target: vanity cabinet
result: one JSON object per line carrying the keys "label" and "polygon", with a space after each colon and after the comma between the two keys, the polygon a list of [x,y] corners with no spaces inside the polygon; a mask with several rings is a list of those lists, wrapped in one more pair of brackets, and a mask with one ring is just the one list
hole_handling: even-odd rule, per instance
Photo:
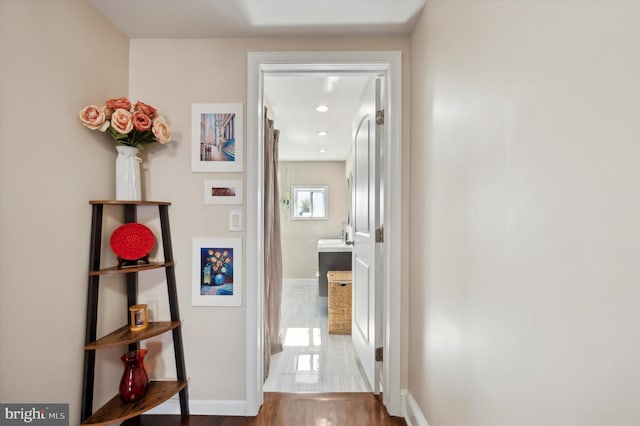
{"label": "vanity cabinet", "polygon": [[328,284],[327,273],[330,271],[351,271],[352,267],[352,257],[351,246],[347,244],[341,239],[326,239],[319,240],[317,249],[318,253],[319,289],[319,297],[328,297]]}

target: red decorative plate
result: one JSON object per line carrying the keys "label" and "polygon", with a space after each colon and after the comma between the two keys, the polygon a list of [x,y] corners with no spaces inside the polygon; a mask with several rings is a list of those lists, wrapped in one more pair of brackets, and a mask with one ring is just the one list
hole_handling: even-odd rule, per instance
{"label": "red decorative plate", "polygon": [[117,228],[112,234],[110,240],[110,244],[113,251],[118,257],[127,260],[136,260],[141,259],[148,255],[154,247],[155,241],[154,235],[150,229],[144,225],[137,223],[127,223]]}

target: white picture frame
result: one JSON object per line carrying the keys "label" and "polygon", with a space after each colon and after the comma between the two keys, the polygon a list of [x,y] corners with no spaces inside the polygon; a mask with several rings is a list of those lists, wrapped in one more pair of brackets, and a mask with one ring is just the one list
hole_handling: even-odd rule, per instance
{"label": "white picture frame", "polygon": [[243,172],[243,153],[244,143],[243,132],[244,128],[243,117],[243,103],[229,103],[227,104],[192,104],[192,130],[191,134],[192,150],[192,172]]}
{"label": "white picture frame", "polygon": [[243,189],[242,180],[204,180],[204,204],[242,204],[243,200]]}
{"label": "white picture frame", "polygon": [[214,238],[198,237],[192,239],[192,306],[222,306],[237,307],[241,306],[243,285],[242,278],[243,265],[242,260],[242,240],[238,238]]}

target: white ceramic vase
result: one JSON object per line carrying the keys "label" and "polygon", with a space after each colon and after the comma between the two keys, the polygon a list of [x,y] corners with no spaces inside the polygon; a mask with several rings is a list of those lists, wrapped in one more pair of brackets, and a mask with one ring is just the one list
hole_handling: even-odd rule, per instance
{"label": "white ceramic vase", "polygon": [[138,201],[142,200],[141,190],[140,169],[141,158],[137,157],[138,149],[134,147],[120,145],[115,147],[118,153],[116,161],[116,200]]}

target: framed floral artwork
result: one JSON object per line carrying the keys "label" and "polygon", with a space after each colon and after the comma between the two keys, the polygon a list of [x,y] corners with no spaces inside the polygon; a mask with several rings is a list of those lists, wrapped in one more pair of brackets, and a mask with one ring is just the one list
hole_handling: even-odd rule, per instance
{"label": "framed floral artwork", "polygon": [[204,180],[204,204],[242,204],[243,197],[242,196],[242,180]]}
{"label": "framed floral artwork", "polygon": [[243,172],[243,104],[192,104],[192,172]]}
{"label": "framed floral artwork", "polygon": [[192,306],[241,306],[242,278],[242,240],[238,238],[192,238]]}

